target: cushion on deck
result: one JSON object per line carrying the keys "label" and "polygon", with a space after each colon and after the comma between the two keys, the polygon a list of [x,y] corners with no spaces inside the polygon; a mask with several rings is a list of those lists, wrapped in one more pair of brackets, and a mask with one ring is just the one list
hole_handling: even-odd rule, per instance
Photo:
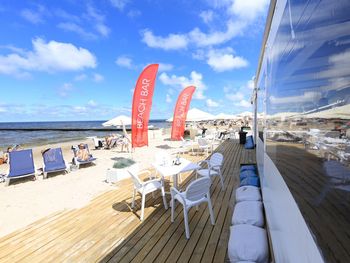
{"label": "cushion on deck", "polygon": [[260,187],[260,182],[259,177],[253,176],[252,176],[244,178],[240,183],[240,186],[244,186],[249,185],[253,186]]}
{"label": "cushion on deck", "polygon": [[236,189],[236,202],[249,201],[261,201],[261,194],[259,188],[254,186],[243,186]]}
{"label": "cushion on deck", "polygon": [[245,147],[244,145],[245,149],[253,149],[254,147],[254,143],[253,138],[252,136],[248,136],[246,140]]}
{"label": "cushion on deck", "polygon": [[253,225],[259,227],[263,227],[264,225],[263,207],[262,202],[258,201],[244,201],[236,204],[233,215],[232,219],[232,223],[233,225],[244,224]]}
{"label": "cushion on deck", "polygon": [[257,171],[256,165],[242,165],[240,169],[240,173],[241,172],[248,170]]}
{"label": "cushion on deck", "polygon": [[249,177],[257,177],[257,173],[253,170],[246,170],[241,172],[240,173],[240,181],[241,181],[246,178]]}
{"label": "cushion on deck", "polygon": [[230,236],[228,244],[228,255],[231,262],[247,261],[251,261],[261,263],[267,263],[269,256],[268,243],[265,229],[254,226],[248,225],[235,225],[230,227]]}

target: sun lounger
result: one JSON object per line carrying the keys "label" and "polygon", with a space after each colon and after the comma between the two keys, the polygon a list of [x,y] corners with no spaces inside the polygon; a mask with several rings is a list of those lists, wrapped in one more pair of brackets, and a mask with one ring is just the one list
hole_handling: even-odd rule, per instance
{"label": "sun lounger", "polygon": [[43,153],[43,160],[44,164],[43,165],[44,179],[46,179],[48,173],[58,172],[62,171],[66,171],[67,173],[67,167],[64,160],[61,148],[52,148],[54,149],[49,149]]}
{"label": "sun lounger", "polygon": [[28,149],[26,150],[20,150],[9,152],[9,171],[7,175],[5,177],[5,185],[8,186],[10,182],[11,179],[23,178],[24,177],[35,176],[35,169],[33,160],[33,156],[32,149]]}
{"label": "sun lounger", "polygon": [[72,148],[74,155],[73,160],[73,164],[77,165],[79,169],[81,164],[87,164],[92,163],[98,158],[94,158],[91,153],[90,155],[89,149],[87,144],[84,145],[84,146],[87,151],[89,152],[90,156],[88,160],[82,160],[77,157],[77,155],[79,148],[78,146],[72,146]]}

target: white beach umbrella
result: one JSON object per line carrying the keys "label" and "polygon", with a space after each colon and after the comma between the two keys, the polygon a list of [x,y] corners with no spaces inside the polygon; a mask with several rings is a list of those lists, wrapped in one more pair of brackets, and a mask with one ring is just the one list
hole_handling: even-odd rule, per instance
{"label": "white beach umbrella", "polygon": [[247,117],[245,116],[249,117],[252,117],[253,116],[253,112],[251,111],[244,111],[246,112],[242,112],[238,114],[237,115],[237,116],[242,117]]}
{"label": "white beach umbrella", "polygon": [[223,113],[221,113],[215,116],[217,118],[215,119],[223,120],[227,120],[234,119],[237,117],[234,115],[227,114]]}
{"label": "white beach umbrella", "polygon": [[[208,120],[215,120],[216,118],[215,116],[209,113],[203,111],[196,108],[193,108],[188,111],[186,121],[191,122],[203,121]],[[166,120],[169,122],[171,122],[173,121],[173,117]]]}
{"label": "white beach umbrella", "polygon": [[126,116],[124,115],[120,115],[102,124],[102,125],[106,127],[113,126],[114,126],[131,125],[132,121],[131,122],[131,117]]}

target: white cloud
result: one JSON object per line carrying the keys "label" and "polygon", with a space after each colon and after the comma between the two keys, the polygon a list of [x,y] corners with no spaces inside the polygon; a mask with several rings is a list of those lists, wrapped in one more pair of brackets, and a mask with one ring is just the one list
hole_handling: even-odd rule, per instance
{"label": "white cloud", "polygon": [[194,97],[192,98],[199,99],[205,99],[205,97],[203,93],[207,88],[205,84],[203,82],[203,78],[202,74],[195,72],[197,71],[192,71],[190,75],[190,79],[184,76],[180,76],[172,75],[170,76],[165,73],[164,72],[160,74],[159,78],[164,85],[167,85],[178,88],[184,88],[192,85],[196,87],[196,91],[194,93]]}
{"label": "white cloud", "polygon": [[75,33],[84,38],[88,40],[94,40],[100,37],[100,36],[104,37],[108,37],[111,31],[109,27],[105,24],[105,16],[101,14],[101,12],[90,4],[88,4],[86,8],[86,12],[84,12],[80,17],[71,14],[61,9],[53,10],[53,15],[60,19],[64,20],[57,24],[57,27],[67,32],[71,32]]}
{"label": "white cloud", "polygon": [[158,71],[161,72],[167,71],[171,71],[174,67],[172,64],[160,63],[159,62],[159,66]]}
{"label": "white cloud", "polygon": [[220,106],[219,105],[219,103],[211,99],[207,99],[206,102],[206,106],[211,108],[216,107]]}
{"label": "white cloud", "polygon": [[58,90],[58,94],[59,96],[64,98],[68,96],[69,94],[73,89],[73,85],[70,83],[64,83]]}
{"label": "white cloud", "polygon": [[244,94],[240,92],[233,93],[229,92],[228,91],[225,95],[226,98],[232,101],[238,101],[243,100],[244,96]]}
{"label": "white cloud", "polygon": [[172,101],[171,95],[170,94],[166,94],[166,103],[171,103]]}
{"label": "white cloud", "polygon": [[241,107],[248,108],[252,106],[250,102],[248,100],[244,100],[244,99],[240,101],[239,102],[234,104],[236,106]]}
{"label": "white cloud", "polygon": [[319,92],[315,91],[307,91],[302,95],[283,97],[278,97],[272,96],[269,98],[271,103],[274,104],[291,104],[300,103],[311,102],[317,100],[319,100],[322,96],[323,95]]}
{"label": "white cloud", "polygon": [[234,88],[227,86],[224,87],[223,90],[226,98],[234,103],[234,105],[238,107],[242,107],[246,108],[251,106],[250,102],[250,98],[252,94],[252,89],[254,85],[253,81],[255,77],[251,77],[253,78],[249,80],[244,84],[238,88]]}
{"label": "white cloud", "polygon": [[212,10],[208,10],[206,11],[202,11],[199,16],[202,18],[203,22],[207,24],[211,22],[212,22],[214,13]]}
{"label": "white cloud", "polygon": [[44,18],[43,18],[47,12],[47,11],[44,6],[40,5],[38,5],[36,10],[27,9],[23,9],[20,13],[21,16],[28,21],[33,24],[39,24],[44,23]]}
{"label": "white cloud", "polygon": [[108,27],[105,25],[101,23],[99,23],[95,25],[95,27],[96,31],[100,33],[100,35],[105,36],[103,37],[107,37],[109,35],[110,31],[109,27]]}
{"label": "white cloud", "polygon": [[[170,33],[166,36],[157,36],[153,34],[152,30],[147,29],[142,32],[142,39],[149,47],[169,50],[184,49],[191,45],[199,47],[211,47],[215,45],[223,44],[231,40],[238,35],[242,35],[249,29],[248,27],[254,24],[257,20],[265,15],[269,1],[267,0],[224,0],[220,1],[208,1],[208,4],[214,9],[202,11],[199,15],[205,24],[207,24],[209,28],[208,33],[197,27],[187,32],[177,33]],[[225,29],[222,32],[215,27],[217,27]]]}
{"label": "white cloud", "polygon": [[78,114],[85,113],[87,112],[87,108],[84,106],[74,106],[73,108],[73,112],[78,113]]}
{"label": "white cloud", "polygon": [[143,15],[142,14],[140,10],[130,10],[127,14],[128,17],[133,18]]}
{"label": "white cloud", "polygon": [[256,19],[259,15],[264,14],[268,6],[270,1],[268,0],[233,0],[231,6],[229,9],[230,12],[244,20],[252,20]]}
{"label": "white cloud", "polygon": [[88,106],[92,107],[96,107],[98,104],[93,100],[89,100],[87,104],[88,104]]}
{"label": "white cloud", "polygon": [[126,56],[121,56],[117,58],[115,62],[118,66],[123,67],[130,69],[133,69],[134,67],[132,60],[132,59]]}
{"label": "white cloud", "polygon": [[59,18],[66,20],[64,21],[69,21],[77,23],[81,22],[81,18],[78,16],[71,14],[66,11],[62,9],[55,9],[53,13],[55,13],[53,14]]}
{"label": "white cloud", "polygon": [[228,30],[224,31],[213,31],[209,33],[203,33],[199,28],[195,28],[188,33],[184,34],[169,34],[167,37],[155,36],[151,30],[146,29],[141,32],[142,37],[142,41],[147,44],[147,46],[154,48],[158,48],[166,50],[175,50],[187,48],[187,46],[191,43],[196,46],[203,47],[215,45],[222,44],[230,40],[234,37],[241,33],[243,29],[246,25],[246,23],[241,21],[234,22],[229,20],[226,25]]}
{"label": "white cloud", "polygon": [[85,74],[80,74],[76,76],[75,76],[74,80],[77,81],[81,81],[86,79],[87,77],[87,75]]}
{"label": "white cloud", "polygon": [[222,50],[210,50],[208,54],[207,64],[212,67],[215,71],[220,72],[226,71],[234,69],[241,68],[248,66],[248,61],[241,57],[237,56],[234,55],[232,49],[226,49]]}
{"label": "white cloud", "polygon": [[148,46],[154,48],[158,48],[166,50],[173,50],[182,49],[186,48],[188,44],[188,40],[186,35],[178,34],[170,34],[166,37],[155,36],[152,31],[148,30],[150,29],[146,29],[141,32],[142,37],[142,41]]}
{"label": "white cloud", "polygon": [[65,31],[76,33],[82,37],[86,39],[96,39],[97,37],[97,35],[93,33],[87,31],[82,27],[79,25],[75,23],[69,22],[62,22],[57,25],[57,27]]}
{"label": "white cloud", "polygon": [[105,16],[100,14],[100,12],[95,8],[91,5],[88,5],[87,8],[87,13],[86,15],[88,20],[90,20],[95,29],[101,36],[106,37],[108,36],[110,32],[110,28],[109,27],[105,25]]}
{"label": "white cloud", "polygon": [[96,68],[96,57],[86,49],[72,45],[74,44],[53,41],[47,42],[40,38],[37,38],[32,41],[33,47],[33,51],[26,52],[25,54],[19,54],[13,53],[0,56],[0,74],[16,75],[15,76],[28,72],[24,71],[44,71],[48,72],[63,71],[74,71],[81,70],[85,68]]}
{"label": "white cloud", "polygon": [[98,83],[103,81],[104,79],[104,78],[101,74],[95,73],[94,72],[93,77],[94,82],[97,82]]}
{"label": "white cloud", "polygon": [[232,22],[234,21],[229,20],[226,25],[227,28],[226,31],[215,31],[208,33],[203,33],[200,29],[196,28],[192,30],[189,34],[190,41],[194,43],[195,45],[200,47],[218,45],[218,44],[222,44],[230,40],[234,37],[240,34],[246,26],[246,23],[242,21],[238,21]]}
{"label": "white cloud", "polygon": [[112,5],[113,6],[118,9],[118,10],[123,11],[123,10],[127,4],[128,4],[129,0],[110,0],[110,2]]}

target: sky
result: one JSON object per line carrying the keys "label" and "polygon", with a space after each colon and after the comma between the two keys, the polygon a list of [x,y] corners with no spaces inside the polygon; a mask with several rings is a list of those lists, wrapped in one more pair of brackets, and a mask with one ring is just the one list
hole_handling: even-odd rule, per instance
{"label": "sky", "polygon": [[145,66],[152,63],[159,63],[159,68],[154,92],[151,119],[163,119],[171,117],[180,91],[186,86],[193,85],[197,88],[191,103],[191,108],[195,107],[213,114],[223,113],[234,114],[252,109],[250,101],[268,8],[269,0],[168,0],[96,0],[80,1],[76,0],[40,1],[4,0],[0,2],[0,92],[0,122],[41,121],[106,120],[121,114],[131,115],[131,109],[133,90],[139,75]]}

